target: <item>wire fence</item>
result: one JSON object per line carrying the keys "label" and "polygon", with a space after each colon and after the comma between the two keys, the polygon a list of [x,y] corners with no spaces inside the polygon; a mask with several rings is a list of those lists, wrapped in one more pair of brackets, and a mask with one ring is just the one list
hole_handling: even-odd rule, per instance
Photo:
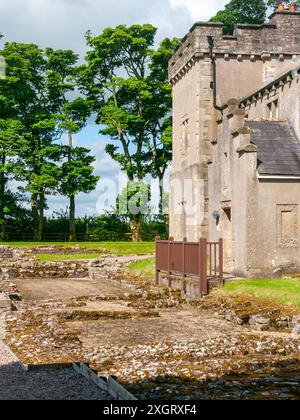
{"label": "wire fence", "polygon": [[[8,242],[34,242],[34,232],[12,232],[6,234],[5,241]],[[69,242],[69,234],[62,232],[58,232],[56,233],[43,233],[42,235],[41,242]],[[76,236],[76,242],[100,242],[107,240],[100,235],[77,233]],[[132,234],[126,234],[126,238],[127,242],[132,240]]]}

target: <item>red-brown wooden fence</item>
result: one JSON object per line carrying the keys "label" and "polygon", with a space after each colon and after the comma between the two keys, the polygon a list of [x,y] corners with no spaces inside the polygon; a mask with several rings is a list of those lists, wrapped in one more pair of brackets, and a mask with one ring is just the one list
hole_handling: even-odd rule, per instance
{"label": "red-brown wooden fence", "polygon": [[205,239],[202,239],[198,242],[189,242],[185,239],[182,241],[174,241],[173,237],[168,240],[161,240],[159,236],[156,239],[156,280],[158,284],[161,271],[169,274],[169,280],[171,275],[182,276],[184,282],[187,277],[199,278],[200,295],[207,295],[209,291],[209,281],[218,281],[220,286],[223,286],[224,281],[223,274],[223,238],[216,242],[209,242]]}

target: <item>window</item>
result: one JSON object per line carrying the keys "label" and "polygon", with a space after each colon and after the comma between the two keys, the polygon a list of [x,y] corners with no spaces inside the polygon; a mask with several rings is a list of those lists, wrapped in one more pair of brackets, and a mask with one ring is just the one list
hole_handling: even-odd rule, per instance
{"label": "window", "polygon": [[275,120],[279,118],[278,99],[267,104],[268,112],[268,118],[271,120]]}
{"label": "window", "polygon": [[185,119],[182,124],[181,145],[182,153],[186,154],[187,153],[188,153],[190,145],[190,128],[189,119]]}

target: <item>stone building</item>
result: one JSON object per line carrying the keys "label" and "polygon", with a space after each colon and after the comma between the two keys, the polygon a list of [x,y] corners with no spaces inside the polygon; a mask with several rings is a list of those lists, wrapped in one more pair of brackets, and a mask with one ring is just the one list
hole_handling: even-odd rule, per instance
{"label": "stone building", "polygon": [[273,276],[283,272],[300,271],[300,12],[274,12],[268,23],[261,25],[237,25],[233,36],[223,35],[222,24],[201,22],[195,24],[173,55],[169,67],[170,80],[173,86],[174,133],[173,144],[173,169],[170,181],[170,235],[181,241],[185,237],[193,242],[204,236],[213,241],[223,236],[225,243],[225,268],[236,275],[251,277]]}

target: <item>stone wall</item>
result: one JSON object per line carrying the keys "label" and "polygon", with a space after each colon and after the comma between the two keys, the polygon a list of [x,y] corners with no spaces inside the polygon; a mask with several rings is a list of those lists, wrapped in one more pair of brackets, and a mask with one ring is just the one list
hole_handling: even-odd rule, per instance
{"label": "stone wall", "polygon": [[[208,45],[207,36],[213,36],[215,40],[215,52],[217,60],[222,58],[229,63],[234,59],[236,67],[246,59],[249,63],[248,67],[251,67],[251,63],[255,63],[260,62],[264,70],[263,74],[267,77],[273,77],[276,70],[272,71],[271,60],[278,60],[279,71],[283,71],[288,61],[295,60],[300,54],[299,43],[300,45],[300,12],[291,13],[287,12],[275,12],[270,18],[269,22],[261,25],[237,24],[234,36],[223,35],[223,23],[199,22],[194,25],[185,37],[171,59],[169,65],[169,72],[171,83],[176,83],[193,67],[194,63],[208,56]],[[248,75],[251,75],[251,69],[244,68]],[[232,80],[231,75],[224,72],[224,77],[228,77]],[[239,83],[237,79],[235,83],[237,90]],[[236,96],[234,91],[231,96]],[[240,77],[244,77],[241,73]]]}
{"label": "stone wall", "polygon": [[63,255],[84,254],[89,254],[94,252],[97,253],[102,254],[108,252],[107,250],[103,249],[89,249],[78,246],[70,247],[61,246],[57,245],[58,246],[42,246],[34,247],[32,250],[32,254],[37,255],[37,254],[58,255]]}
{"label": "stone wall", "polygon": [[[240,99],[260,88],[267,83],[300,64],[300,13],[276,12],[270,17],[270,22],[263,25],[237,25],[234,36],[224,36],[222,23],[200,22],[194,25],[175,52],[169,64],[169,75],[173,88],[173,169],[170,188],[170,235],[179,241],[185,237],[192,241],[209,236],[209,201],[212,195],[208,185],[208,161],[212,151],[210,142],[215,139],[217,128],[215,121],[219,118],[213,106],[213,93],[211,88],[212,74],[207,36],[214,36],[217,79],[217,102],[221,107],[232,98]],[[189,197],[190,193],[184,184],[186,180],[192,183],[192,203]]]}
{"label": "stone wall", "polygon": [[1,245],[0,248],[0,259],[9,259],[14,258],[15,254],[15,250],[8,246],[5,246]]}
{"label": "stone wall", "polygon": [[33,259],[29,261],[23,260],[6,261],[5,266],[6,271],[7,269],[7,274],[12,278],[79,278],[88,276],[88,270],[86,262],[69,262],[65,261],[57,262],[39,262]]}
{"label": "stone wall", "polygon": [[[246,113],[251,118],[264,117],[263,110],[266,99],[262,98],[250,107],[245,110],[239,108],[239,101],[230,101],[228,105],[223,111],[223,119],[219,121],[219,131],[217,139],[212,142],[212,158],[209,164],[209,189],[210,193],[209,208],[210,219],[209,228],[209,239],[216,242],[222,236],[224,240],[224,262],[225,270],[239,276],[259,278],[279,276],[289,273],[299,272],[300,266],[300,255],[299,251],[300,235],[300,214],[298,210],[300,203],[300,180],[276,177],[269,179],[260,178],[257,174],[257,148],[251,142],[251,129],[247,127]],[[288,211],[295,226],[287,226],[284,230],[279,222],[281,213],[287,214]],[[282,234],[285,238],[292,229],[295,235],[295,242],[282,244],[279,242]],[[213,219],[212,215],[215,210],[219,211],[220,216],[218,220]],[[299,102],[299,90],[294,102]],[[291,95],[296,91],[292,90]]]}
{"label": "stone wall", "polygon": [[[0,246],[0,291],[3,290],[9,281],[9,278],[38,278],[42,277],[47,278],[73,278],[88,277],[88,269],[86,261],[43,261],[37,261],[34,256],[32,251],[15,249],[5,246]],[[57,248],[53,247],[50,252],[56,253]]]}

